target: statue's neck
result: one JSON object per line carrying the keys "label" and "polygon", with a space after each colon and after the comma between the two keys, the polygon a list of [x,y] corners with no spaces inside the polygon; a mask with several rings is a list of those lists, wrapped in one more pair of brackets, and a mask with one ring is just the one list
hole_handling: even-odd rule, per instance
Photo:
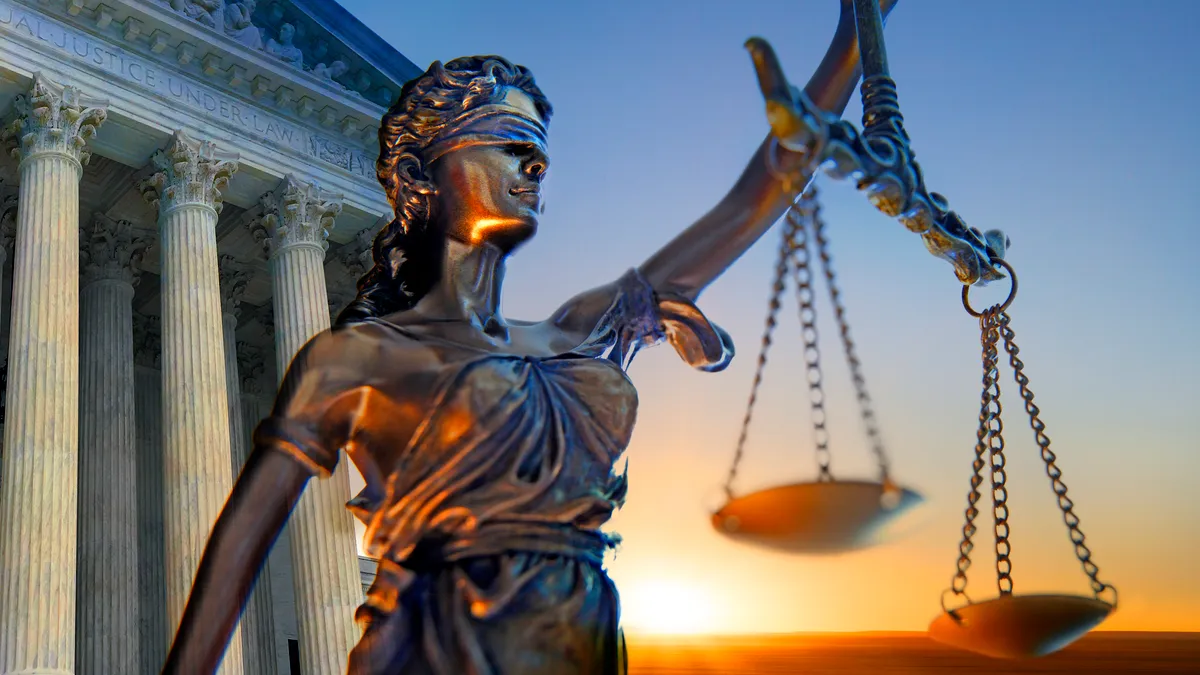
{"label": "statue's neck", "polygon": [[469,245],[450,238],[446,243],[443,258],[440,279],[421,300],[414,309],[428,319],[466,322],[492,338],[506,340],[508,336],[507,325],[500,313],[500,298],[505,268],[505,254],[497,247],[486,245]]}

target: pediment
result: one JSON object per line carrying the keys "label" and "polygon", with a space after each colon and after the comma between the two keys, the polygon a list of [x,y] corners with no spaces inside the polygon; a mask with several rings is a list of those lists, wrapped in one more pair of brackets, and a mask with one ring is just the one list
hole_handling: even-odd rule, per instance
{"label": "pediment", "polygon": [[[332,82],[350,95],[360,97],[379,106],[390,106],[404,82],[420,74],[421,70],[333,0],[157,0],[181,15],[233,40],[249,51],[262,53],[315,78]],[[291,27],[292,36],[283,35],[285,25]]]}

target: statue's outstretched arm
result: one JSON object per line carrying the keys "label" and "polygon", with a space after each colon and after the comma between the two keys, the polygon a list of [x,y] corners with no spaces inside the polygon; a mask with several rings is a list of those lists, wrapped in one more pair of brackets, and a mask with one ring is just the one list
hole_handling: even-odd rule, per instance
{"label": "statue's outstretched arm", "polygon": [[[743,173],[729,193],[711,210],[647,260],[640,268],[642,274],[655,289],[679,293],[692,300],[756,242],[785,211],[794,195],[769,167],[770,155],[774,150],[777,167],[784,173],[793,173],[798,166],[806,168],[791,187],[800,188],[816,167],[806,167],[802,157],[781,147],[772,148],[770,136],[757,149]],[[842,0],[839,21],[832,41],[821,63],[804,90],[809,99],[821,108],[838,115],[843,112],[861,75],[852,0]],[[788,85],[773,58],[760,48],[761,40],[747,42],[764,93]],[[886,17],[898,0],[879,0]]]}
{"label": "statue's outstretched arm", "polygon": [[186,609],[163,671],[163,675],[210,675],[215,672],[262,566],[313,472],[286,454],[270,447],[257,447],[252,453],[214,527],[200,563]]}

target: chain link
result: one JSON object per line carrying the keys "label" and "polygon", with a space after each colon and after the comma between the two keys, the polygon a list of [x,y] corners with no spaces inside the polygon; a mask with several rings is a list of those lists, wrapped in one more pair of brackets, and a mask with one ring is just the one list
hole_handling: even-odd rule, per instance
{"label": "chain link", "polygon": [[887,484],[889,480],[890,470],[886,452],[871,399],[868,393],[861,366],[851,334],[845,308],[837,285],[823,219],[820,216],[820,209],[815,200],[816,193],[815,188],[811,188],[813,202],[812,221],[818,251],[838,326],[845,355],[855,389],[865,430],[873,453],[877,459],[881,483]]}
{"label": "chain link", "polygon": [[990,309],[991,325],[983,329],[987,331],[987,357],[991,363],[993,386],[991,394],[992,400],[987,421],[988,445],[990,457],[997,579],[998,590],[1002,596],[1013,593],[1013,582],[1011,576],[1012,566],[1010,558],[1011,546],[1008,540],[1010,532],[1008,523],[1007,488],[1007,476],[1005,466],[1002,411],[998,378],[998,343],[999,337],[998,322],[999,306]]}
{"label": "chain link", "polygon": [[773,333],[777,325],[777,319],[781,306],[782,295],[786,288],[786,278],[793,244],[795,224],[789,219],[784,226],[778,253],[765,328],[763,334],[752,387],[737,444],[734,458],[724,488],[727,498],[733,499],[732,486],[736,478],[740,462],[742,458],[759,392],[773,339]]}
{"label": "chain link", "polygon": [[979,489],[983,482],[982,471],[987,462],[984,457],[989,452],[992,420],[999,416],[999,402],[998,375],[997,322],[995,308],[989,308],[980,315],[983,375],[980,413],[970,487],[967,497],[967,505],[955,573],[950,590],[957,596],[964,596],[967,584],[967,572],[971,564],[971,554],[974,548],[973,537],[977,531],[974,522],[979,513],[977,503],[981,496]]}
{"label": "chain link", "polygon": [[818,481],[833,481],[830,469],[831,457],[829,449],[830,437],[826,426],[827,416],[824,405],[825,401],[814,300],[815,293],[812,286],[813,276],[810,265],[811,257],[808,227],[813,223],[815,214],[815,201],[810,197],[803,196],[788,212],[787,219],[794,227],[794,244],[792,248],[792,271],[796,286],[802,332],[807,383],[809,387],[815,451],[819,470]]}
{"label": "chain link", "polygon": [[999,327],[1014,375],[1038,446],[1066,525],[1078,559],[1089,579],[1092,591],[1097,597],[1106,590],[1117,591],[1114,587],[1098,579],[1099,568],[1091,559],[1092,553],[1085,543],[1085,537],[1080,528],[1080,520],[1073,510],[1074,503],[1067,496],[1067,487],[1062,480],[1062,471],[1056,465],[1056,456],[1050,448],[1050,439],[1045,433],[1045,425],[1040,418],[1040,411],[1034,402],[1034,395],[1029,386],[1029,379],[1024,373],[1024,365],[1019,356],[1019,349],[1015,343],[1015,334],[1010,326],[1011,317],[1005,312],[1000,312],[998,319]]}

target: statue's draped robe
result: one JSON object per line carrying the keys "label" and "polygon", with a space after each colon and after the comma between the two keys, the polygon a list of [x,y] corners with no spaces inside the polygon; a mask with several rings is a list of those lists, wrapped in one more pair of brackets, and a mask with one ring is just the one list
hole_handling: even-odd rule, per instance
{"label": "statue's draped robe", "polygon": [[[617,592],[602,566],[603,555],[618,539],[600,530],[626,498],[626,477],[615,465],[631,439],[638,397],[625,372],[638,348],[668,339],[694,367],[717,371],[733,357],[730,340],[683,297],[656,295],[635,271],[615,283],[612,303],[589,337],[574,349],[551,358],[497,354],[432,336],[429,332],[376,319],[370,323],[394,336],[382,357],[405,349],[411,383],[387,383],[394,392],[426,387],[417,431],[401,451],[379,445],[388,415],[365,416],[350,433],[351,454],[367,481],[367,487],[349,506],[367,526],[367,554],[380,560],[375,582],[356,616],[366,632],[350,659],[351,675],[559,675],[568,673],[614,675],[626,672]],[[322,475],[333,472],[338,456],[317,430],[298,428],[277,402],[276,414],[260,428],[260,436],[288,440],[279,444]]]}

